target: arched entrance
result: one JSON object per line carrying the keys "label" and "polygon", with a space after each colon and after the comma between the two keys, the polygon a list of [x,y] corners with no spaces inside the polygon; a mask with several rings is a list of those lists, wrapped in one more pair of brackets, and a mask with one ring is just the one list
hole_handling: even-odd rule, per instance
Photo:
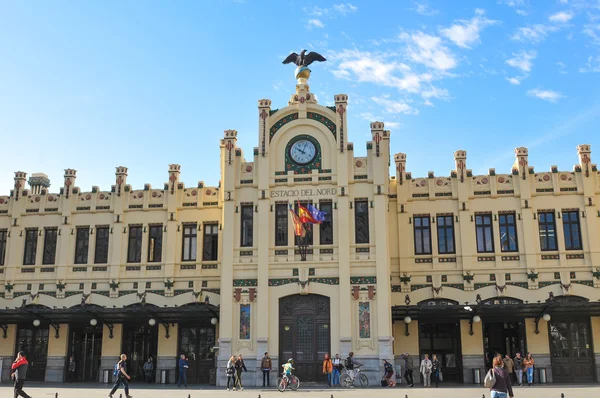
{"label": "arched entrance", "polygon": [[280,299],[280,309],[279,318],[280,322],[279,357],[281,363],[285,363],[289,358],[293,358],[295,362],[295,374],[304,382],[324,381],[325,377],[322,373],[322,361],[325,354],[330,352],[330,299],[324,296],[316,295],[292,295]]}

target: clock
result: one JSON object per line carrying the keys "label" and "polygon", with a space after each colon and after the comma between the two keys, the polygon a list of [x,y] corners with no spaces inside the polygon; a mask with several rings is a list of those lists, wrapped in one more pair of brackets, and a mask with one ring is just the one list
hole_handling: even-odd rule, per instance
{"label": "clock", "polygon": [[305,165],[311,163],[315,158],[317,154],[317,149],[315,145],[311,140],[302,138],[296,141],[292,144],[289,150],[289,154],[294,163],[301,165]]}

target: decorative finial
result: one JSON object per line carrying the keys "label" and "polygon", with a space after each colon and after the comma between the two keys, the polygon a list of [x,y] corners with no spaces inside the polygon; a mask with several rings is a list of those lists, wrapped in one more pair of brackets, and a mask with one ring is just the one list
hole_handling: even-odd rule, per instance
{"label": "decorative finial", "polygon": [[289,55],[283,62],[283,64],[293,63],[297,65],[295,72],[295,77],[299,84],[305,84],[310,76],[311,70],[307,67],[311,64],[316,61],[322,62],[327,60],[323,56],[315,52],[310,52],[306,54],[307,49],[303,49],[299,55],[294,52]]}

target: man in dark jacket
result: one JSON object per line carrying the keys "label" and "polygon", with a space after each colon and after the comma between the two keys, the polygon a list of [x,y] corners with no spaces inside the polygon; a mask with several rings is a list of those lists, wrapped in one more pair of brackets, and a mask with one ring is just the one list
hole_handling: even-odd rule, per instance
{"label": "man in dark jacket", "polygon": [[[270,372],[272,369],[272,363],[271,359],[268,355],[268,352],[265,352],[261,362],[261,368],[263,375],[263,387],[267,387],[270,386],[269,375],[270,377]],[[265,381],[266,379],[266,383],[265,385]]]}
{"label": "man in dark jacket", "polygon": [[23,391],[23,387],[26,377],[28,366],[28,362],[23,351],[20,351],[17,356],[11,367],[13,371],[10,377],[14,379],[14,398],[22,397],[27,398],[32,398]]}
{"label": "man in dark jacket", "polygon": [[181,387],[182,382],[187,389],[187,377],[188,361],[186,358],[185,354],[181,354],[178,365],[179,369],[179,374],[178,387]]}
{"label": "man in dark jacket", "polygon": [[400,356],[404,361],[404,375],[406,382],[409,387],[413,387],[413,362],[412,358],[409,354],[408,351]]}

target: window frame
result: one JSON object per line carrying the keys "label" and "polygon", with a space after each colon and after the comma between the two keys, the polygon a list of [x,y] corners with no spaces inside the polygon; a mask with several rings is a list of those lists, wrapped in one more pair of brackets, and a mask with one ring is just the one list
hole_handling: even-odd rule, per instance
{"label": "window frame", "polygon": [[275,203],[275,246],[289,246],[289,221],[288,223],[289,216],[288,207],[289,207],[287,203]]}
{"label": "window frame", "polygon": [[76,228],[75,239],[75,247],[74,264],[87,264],[89,259],[89,246],[90,226],[83,227],[81,226]]}
{"label": "window frame", "polygon": [[0,266],[4,266],[5,262],[6,250],[8,242],[8,231],[7,229],[3,229],[1,230],[0,231]]}
{"label": "window frame", "polygon": [[[25,238],[23,256],[23,265],[36,265],[36,260],[38,233],[38,229],[37,228],[33,229],[25,229]],[[28,260],[28,247],[30,250],[30,257]]]}
{"label": "window frame", "polygon": [[[500,244],[501,252],[508,253],[513,252],[511,253],[519,252],[518,232],[517,225],[516,220],[517,222],[516,212],[506,212],[498,214],[499,232]],[[505,249],[503,244],[503,240],[502,229],[506,227],[507,239],[509,248]],[[515,248],[510,250],[510,236],[511,238],[510,230],[511,226],[514,230],[514,242]],[[508,222],[507,217],[512,217],[512,222]]]}
{"label": "window frame", "polygon": [[[183,224],[182,245],[182,262],[187,262],[196,261],[197,257],[197,223],[190,223],[188,224]],[[186,253],[186,241],[189,241],[188,248],[188,253]]]}
{"label": "window frame", "polygon": [[[477,253],[495,253],[495,246],[493,228],[493,222],[491,213],[479,213],[475,215],[476,241]],[[480,250],[479,243],[479,230],[481,229],[483,233],[483,240],[484,250]],[[491,243],[491,251],[486,246],[487,238],[486,240],[487,235],[486,230],[490,233],[489,240]],[[481,218],[483,224],[478,226],[478,218]],[[485,220],[489,220],[489,223],[486,223]]]}
{"label": "window frame", "polygon": [[219,226],[217,223],[205,223],[203,226],[203,233],[202,256],[202,261],[218,261],[218,248]]}
{"label": "window frame", "polygon": [[[556,216],[555,211],[538,211],[537,215],[538,221],[538,232],[540,244],[540,250],[546,252],[559,250],[558,245],[557,233],[556,222]],[[552,238],[548,234],[548,226],[552,226],[554,234]],[[548,244],[550,241],[552,239],[554,244],[554,248],[548,248]],[[548,222],[546,219],[548,215],[552,215],[552,221]],[[543,247],[542,242],[544,239],[546,242],[546,248]],[[542,236],[542,231],[544,231],[546,235]],[[542,221],[542,214],[544,217],[544,221]],[[544,227],[544,229],[541,228]]]}
{"label": "window frame", "polygon": [[[581,224],[578,210],[570,210],[566,211],[562,211],[562,215],[563,231],[565,243],[565,250],[583,250],[583,246],[581,230]],[[577,247],[572,246],[573,242],[573,238],[576,233],[578,245]],[[571,220],[571,215],[575,215],[575,220]],[[573,231],[573,226],[576,226],[576,231]],[[569,228],[569,232],[567,235],[567,228]],[[566,217],[564,216],[569,215]]]}
{"label": "window frame", "polygon": [[[140,225],[132,225],[128,227],[128,235],[127,258],[127,263],[141,263],[142,257],[143,232],[142,229],[143,227]],[[131,231],[136,231],[135,236]],[[132,243],[134,244],[132,247]]]}
{"label": "window frame", "polygon": [[[148,230],[148,245],[147,262],[158,263],[162,262],[162,254],[163,228],[163,224],[157,225],[149,225]],[[155,238],[154,244],[153,246],[152,238]]]}
{"label": "window frame", "polygon": [[[101,227],[96,227],[96,234],[94,250],[94,264],[108,264],[109,251],[110,235],[110,230],[108,226],[103,226]],[[99,245],[103,242],[99,239],[106,239],[106,247],[105,252],[101,250]],[[105,255],[105,259],[99,258],[100,255]]]}
{"label": "window frame", "polygon": [[[44,231],[43,252],[42,255],[42,265],[54,265],[56,261],[57,238],[58,234],[58,228],[45,228]],[[50,256],[48,249],[48,245],[52,243],[54,246],[51,254],[51,258],[47,257]]]}
{"label": "window frame", "polygon": [[[305,225],[305,231],[304,244],[312,246],[314,243],[314,227],[315,226],[303,224]],[[308,209],[308,204],[312,205],[312,201],[304,201],[298,202],[298,201],[294,203],[294,208],[295,212],[297,215],[299,214],[298,209],[299,211],[298,205],[300,205],[307,209]]]}
{"label": "window frame", "polygon": [[[418,215],[413,217],[413,233],[414,251],[415,255],[431,255],[432,253],[431,219],[430,215]],[[429,249],[427,252],[425,249],[425,243],[424,234],[426,231],[428,235],[427,239],[429,244]],[[420,243],[417,239],[417,232],[420,232]],[[423,221],[426,221],[427,225],[423,225]]]}
{"label": "window frame", "polygon": [[[354,227],[355,231],[354,232],[355,244],[370,244],[370,228],[369,211],[368,200],[354,200],[354,218],[355,223]],[[359,220],[362,220],[362,224],[367,224],[363,232],[364,234],[359,238]],[[365,226],[361,226],[364,228]]]}
{"label": "window frame", "polygon": [[[325,215],[325,219],[319,226],[319,241],[320,245],[333,245],[334,241],[333,216],[333,205],[332,201],[319,201],[319,210],[326,213]],[[325,212],[324,208],[328,208],[326,212]]]}
{"label": "window frame", "polygon": [[[454,215],[436,215],[437,232],[438,246],[438,254],[456,254],[456,245],[455,232]],[[441,248],[441,244],[442,240],[439,238],[443,235],[439,232],[444,229],[444,241],[446,249],[442,251]],[[451,240],[453,249],[452,251],[447,250],[449,239]],[[451,224],[447,226],[447,222],[448,218],[450,220]],[[444,223],[440,223],[440,219],[444,219]],[[447,234],[449,230],[452,234]]]}
{"label": "window frame", "polygon": [[240,247],[253,247],[254,209],[254,204],[245,204],[240,206]]}

